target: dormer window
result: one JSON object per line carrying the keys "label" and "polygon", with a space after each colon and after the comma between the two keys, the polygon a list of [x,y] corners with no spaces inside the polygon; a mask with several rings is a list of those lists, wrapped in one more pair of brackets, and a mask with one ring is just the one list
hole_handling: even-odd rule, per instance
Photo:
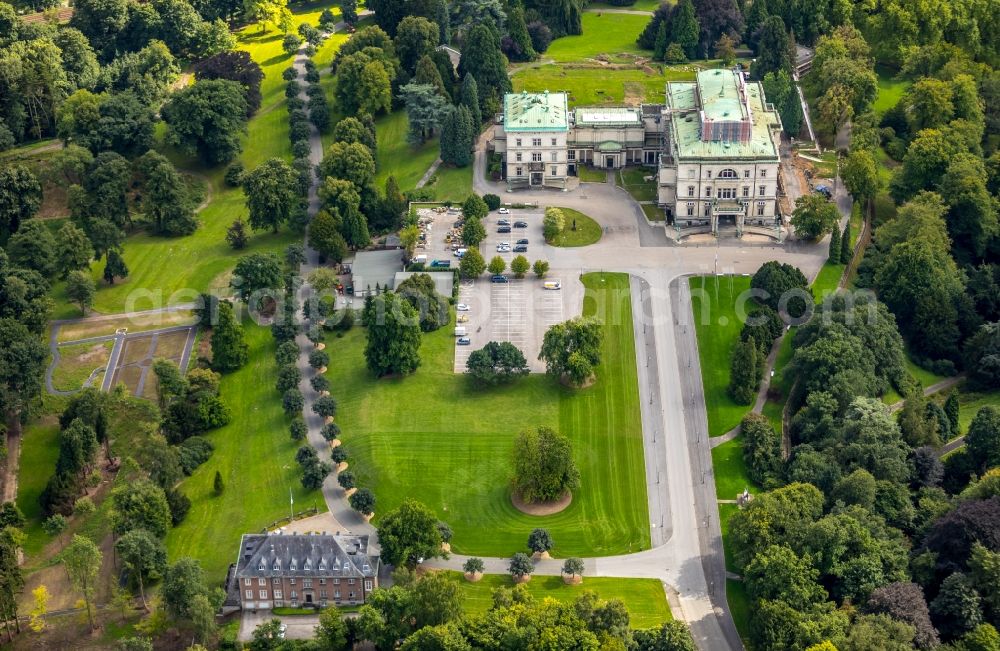
{"label": "dormer window", "polygon": [[267,568],[265,568],[265,564],[263,560],[261,560],[259,564],[258,569],[259,571],[263,571]]}
{"label": "dormer window", "polygon": [[304,564],[304,571],[311,571],[311,560],[307,559]]}
{"label": "dormer window", "polygon": [[295,560],[293,559],[290,563],[289,569],[294,572],[297,568],[297,564]]}
{"label": "dormer window", "polygon": [[273,565],[273,571],[280,571],[280,561],[276,560],[275,561]]}
{"label": "dormer window", "polygon": [[319,565],[319,570],[321,571],[325,571],[326,569],[326,565],[325,561],[321,559]]}

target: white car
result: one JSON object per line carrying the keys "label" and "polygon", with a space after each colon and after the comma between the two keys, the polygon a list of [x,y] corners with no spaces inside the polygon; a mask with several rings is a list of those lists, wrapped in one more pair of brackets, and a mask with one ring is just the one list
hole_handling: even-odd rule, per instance
{"label": "white car", "polygon": [[460,312],[469,311],[470,307],[466,304],[462,303],[458,303],[456,306],[456,310]]}
{"label": "white car", "polygon": [[510,209],[503,207],[502,207],[498,209],[498,214],[510,214]]}
{"label": "white car", "polygon": [[499,252],[510,252],[511,250],[511,245],[508,243],[501,243],[496,246],[496,250]]}

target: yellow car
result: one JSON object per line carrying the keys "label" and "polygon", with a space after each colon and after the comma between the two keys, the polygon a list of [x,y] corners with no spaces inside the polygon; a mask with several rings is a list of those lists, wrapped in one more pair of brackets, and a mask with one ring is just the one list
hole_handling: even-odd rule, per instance
{"label": "yellow car", "polygon": [[457,323],[464,323],[468,322],[469,318],[468,315],[464,314],[458,314],[456,318]]}

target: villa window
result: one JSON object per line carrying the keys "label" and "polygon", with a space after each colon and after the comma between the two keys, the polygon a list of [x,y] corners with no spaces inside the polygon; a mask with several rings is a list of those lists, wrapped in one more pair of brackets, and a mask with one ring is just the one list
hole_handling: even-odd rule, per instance
{"label": "villa window", "polygon": [[705,196],[707,197],[711,197],[712,195],[712,188],[709,186],[705,188]]}
{"label": "villa window", "polygon": [[523,168],[521,167],[516,167],[515,172],[515,176],[519,177],[523,176]]}
{"label": "villa window", "polygon": [[759,187],[759,196],[766,196],[766,186],[762,185],[760,186]]}
{"label": "villa window", "polygon": [[260,589],[259,594],[260,599],[267,599],[267,590],[261,590]]}
{"label": "villa window", "polygon": [[373,587],[373,582],[371,581],[365,581],[364,587],[366,592],[368,592],[372,591]]}
{"label": "villa window", "polygon": [[762,178],[766,178],[767,174],[767,170],[766,169],[762,169],[760,172],[760,175]]}
{"label": "villa window", "polygon": [[688,186],[687,190],[688,192],[687,196],[690,197],[694,197],[695,195],[695,187],[693,186]]}
{"label": "villa window", "polygon": [[246,586],[250,586],[251,584],[251,579],[249,578],[245,578],[244,583]]}
{"label": "villa window", "polygon": [[320,595],[321,599],[325,600],[327,597],[327,591],[324,589],[323,589],[319,592],[321,593]]}
{"label": "villa window", "polygon": [[272,583],[276,585],[279,584],[280,584],[280,578],[276,577],[275,576],[272,580]]}
{"label": "villa window", "polygon": [[312,579],[303,579],[303,589],[312,588]]}
{"label": "villa window", "polygon": [[687,214],[688,216],[692,216],[694,215],[695,205],[692,201],[686,204],[687,210]]}
{"label": "villa window", "polygon": [[737,174],[735,170],[731,169],[724,169],[719,173],[718,178],[733,179],[737,178]]}
{"label": "villa window", "polygon": [[551,141],[551,145],[553,146],[557,146],[557,138],[552,138]]}
{"label": "villa window", "polygon": [[267,583],[265,578],[261,577],[258,581],[258,585],[263,586],[265,586]]}
{"label": "villa window", "polygon": [[693,179],[696,177],[696,172],[694,168],[688,170],[688,178]]}
{"label": "villa window", "polygon": [[551,152],[550,157],[551,161],[553,162],[557,162],[558,160],[558,152]]}
{"label": "villa window", "polygon": [[749,169],[745,169],[744,172],[744,178],[750,178],[751,172]]}
{"label": "villa window", "polygon": [[283,598],[283,592],[280,590],[275,590],[274,593],[274,598],[279,600]]}
{"label": "villa window", "polygon": [[517,138],[515,141],[515,143],[517,147],[521,147],[522,145],[522,140],[521,138]]}
{"label": "villa window", "polygon": [[251,590],[246,590],[245,593],[246,599],[253,599],[253,591]]}
{"label": "villa window", "polygon": [[260,571],[264,571],[265,569],[265,564],[262,560],[259,564],[258,569]]}
{"label": "villa window", "polygon": [[532,155],[532,162],[541,162],[542,158],[542,156],[540,152],[533,152]]}
{"label": "villa window", "polygon": [[718,191],[718,197],[724,199],[731,199],[735,198],[736,194],[735,188],[720,188]]}
{"label": "villa window", "polygon": [[516,162],[521,162],[522,160],[523,155],[522,152],[517,152],[515,156],[516,158]]}
{"label": "villa window", "polygon": [[532,146],[538,147],[542,146],[542,139],[540,138],[533,138],[532,141]]}
{"label": "villa window", "polygon": [[706,177],[710,179],[712,178],[712,174],[711,170],[706,170]]}
{"label": "villa window", "polygon": [[292,585],[296,585],[296,579],[294,578],[290,578],[289,582],[291,586]]}
{"label": "villa window", "polygon": [[319,584],[322,585],[326,585],[326,579],[324,578],[320,578],[319,580]]}
{"label": "villa window", "polygon": [[550,175],[555,176],[559,175],[558,174],[558,167],[556,166],[551,166],[550,171]]}
{"label": "villa window", "polygon": [[336,600],[340,600],[341,598],[341,592],[338,590],[336,590],[334,594],[335,601]]}
{"label": "villa window", "polygon": [[573,161],[577,160],[576,159],[576,150],[568,150],[568,160]]}
{"label": "villa window", "polygon": [[766,203],[764,202],[758,202],[757,207],[757,215],[762,217],[765,213],[765,209]]}
{"label": "villa window", "polygon": [[348,584],[350,585],[354,585],[355,581],[355,579],[353,578],[349,578],[348,580]]}
{"label": "villa window", "polygon": [[744,186],[742,189],[742,196],[745,197],[749,197],[749,190],[750,190],[748,186]]}
{"label": "villa window", "polygon": [[292,591],[291,594],[291,598],[294,602],[295,601],[298,599],[298,595],[296,591]]}

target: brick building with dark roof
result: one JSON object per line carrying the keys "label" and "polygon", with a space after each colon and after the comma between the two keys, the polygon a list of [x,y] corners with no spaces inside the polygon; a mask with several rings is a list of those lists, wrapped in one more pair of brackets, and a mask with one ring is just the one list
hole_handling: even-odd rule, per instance
{"label": "brick building with dark roof", "polygon": [[368,596],[378,585],[379,558],[368,554],[369,536],[350,535],[269,533],[265,534],[245,534],[242,538],[238,559],[231,573],[230,596],[238,591],[240,607],[250,610],[305,606],[354,605],[365,603]]}

